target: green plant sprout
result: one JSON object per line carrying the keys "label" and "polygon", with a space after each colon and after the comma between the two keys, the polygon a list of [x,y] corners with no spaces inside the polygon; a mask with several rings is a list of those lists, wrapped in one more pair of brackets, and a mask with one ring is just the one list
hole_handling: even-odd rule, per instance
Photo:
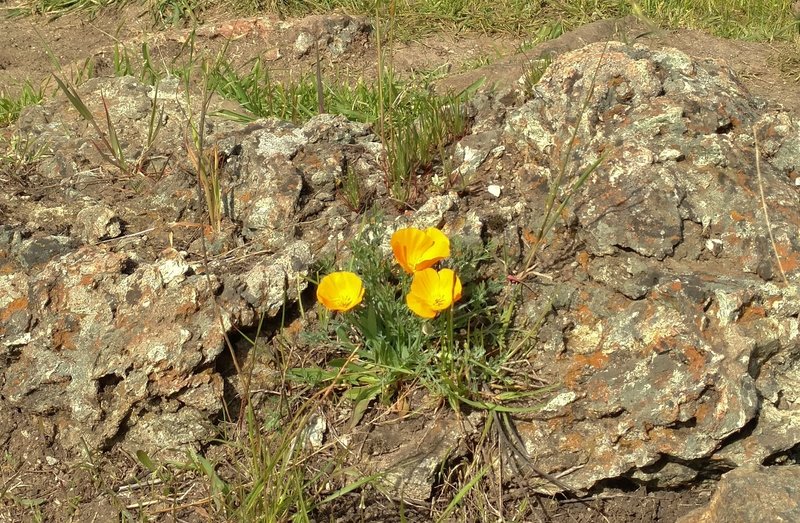
{"label": "green plant sprout", "polygon": [[21,184],[25,183],[23,179],[25,174],[34,170],[37,163],[50,152],[47,144],[40,141],[29,135],[22,135],[18,132],[15,132],[7,139],[5,151],[0,151],[0,174],[8,176],[12,179]]}
{"label": "green plant sprout", "polygon": [[[333,114],[342,114],[350,120],[375,124],[386,152],[385,165],[386,186],[398,201],[407,202],[413,194],[412,186],[417,174],[429,170],[433,164],[446,162],[445,146],[467,133],[469,121],[466,106],[467,99],[481,86],[482,81],[477,81],[462,91],[454,94],[436,94],[428,87],[398,80],[390,69],[379,64],[379,79],[373,86],[359,80],[355,85],[341,84],[328,84],[324,82],[318,64],[314,73],[305,75],[295,82],[280,83],[273,80],[272,74],[258,58],[241,68],[236,68],[227,60],[221,58],[209,71],[209,89],[225,98],[237,101],[246,112],[223,110],[215,114],[241,122],[250,122],[262,117],[275,117],[297,123],[305,121],[318,114],[321,108]],[[349,202],[354,205],[356,198],[349,198]]]}
{"label": "green plant sprout", "polygon": [[223,49],[217,57],[213,66],[207,59],[203,61],[201,66],[202,82],[201,104],[199,114],[196,122],[191,112],[191,103],[188,99],[189,93],[190,75],[186,79],[187,106],[190,113],[188,117],[188,135],[186,139],[186,146],[187,154],[197,177],[199,189],[202,193],[212,230],[216,233],[220,233],[223,211],[222,200],[223,194],[220,180],[221,172],[221,158],[217,145],[207,147],[205,137],[206,121],[212,94],[211,87],[213,80],[212,70],[217,70],[224,54],[227,49]]}

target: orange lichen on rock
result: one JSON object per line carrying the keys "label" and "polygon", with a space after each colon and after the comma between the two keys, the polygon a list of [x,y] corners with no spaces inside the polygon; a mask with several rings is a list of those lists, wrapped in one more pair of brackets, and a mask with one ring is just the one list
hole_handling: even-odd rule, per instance
{"label": "orange lichen on rock", "polygon": [[59,330],[52,335],[53,347],[57,350],[72,350],[76,349],[76,344],[74,339],[75,333],[71,331],[65,330]]}
{"label": "orange lichen on rock", "polygon": [[683,353],[686,358],[688,364],[687,366],[693,377],[698,379],[702,376],[707,364],[705,355],[695,347],[687,345],[683,347]]}
{"label": "orange lichen on rock", "polygon": [[776,250],[780,259],[781,266],[784,272],[793,272],[800,268],[800,253],[793,250],[790,245],[782,244],[776,244]]}
{"label": "orange lichen on rock", "polygon": [[740,322],[745,322],[765,318],[767,314],[766,315],[766,310],[762,307],[757,305],[751,304],[751,305],[744,307],[739,319]]}
{"label": "orange lichen on rock", "polygon": [[749,217],[735,210],[730,211],[730,216],[732,220],[737,222],[744,221],[749,221]]}
{"label": "orange lichen on rock", "polygon": [[609,358],[607,354],[603,353],[601,349],[589,354],[576,354],[565,376],[564,381],[565,385],[571,388],[575,386],[579,383],[579,379],[584,375],[587,367],[597,370],[603,368],[607,363]]}
{"label": "orange lichen on rock", "polygon": [[580,251],[576,256],[578,264],[584,269],[582,270],[588,270],[589,259],[590,259],[588,251]]}
{"label": "orange lichen on rock", "polygon": [[3,310],[0,310],[0,321],[4,322],[8,320],[13,314],[19,311],[24,310],[28,308],[29,302],[27,298],[23,296],[15,299],[10,302]]}

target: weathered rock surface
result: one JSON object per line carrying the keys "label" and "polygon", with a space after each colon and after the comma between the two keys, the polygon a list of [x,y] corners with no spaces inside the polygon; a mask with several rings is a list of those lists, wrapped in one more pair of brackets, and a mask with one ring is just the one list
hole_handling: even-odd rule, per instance
{"label": "weathered rock surface", "polygon": [[[792,448],[800,439],[794,428],[800,420],[798,398],[798,327],[800,264],[798,191],[793,181],[800,169],[800,126],[786,113],[763,113],[763,104],[746,91],[723,63],[693,59],[677,51],[657,51],[613,42],[593,45],[557,58],[535,89],[534,98],[509,115],[505,128],[506,141],[531,159],[518,173],[517,189],[523,193],[557,177],[563,157],[569,153],[567,184],[600,157],[603,161],[569,206],[570,224],[558,230],[550,252],[543,255],[541,271],[553,271],[560,283],[538,287],[539,297],[527,303],[532,316],[559,295],[564,297],[537,357],[535,367],[562,381],[565,389],[536,419],[519,420],[518,428],[538,466],[552,473],[573,470],[561,480],[580,491],[621,475],[657,488],[685,484],[707,466],[727,468],[760,462]],[[775,245],[788,281],[783,283],[761,209],[759,183],[763,184]],[[544,199],[536,198],[527,201],[530,218],[538,216]],[[757,175],[754,131],[759,138],[761,183]],[[574,148],[568,150],[574,128],[578,127]],[[543,481],[541,491],[559,490]]]}
{"label": "weathered rock surface", "polygon": [[[220,233],[211,233],[191,164],[185,157],[184,132],[191,101],[176,81],[164,81],[157,91],[129,77],[93,80],[80,88],[88,107],[102,111],[104,97],[127,158],[142,158],[125,171],[106,162],[102,144],[69,103],[61,98],[29,110],[19,121],[19,132],[30,135],[49,153],[16,194],[0,194],[0,204],[11,211],[0,238],[0,354],[4,361],[0,390],[4,408],[14,408],[26,416],[38,416],[57,427],[57,440],[67,448],[106,448],[119,442],[133,450],[162,451],[196,445],[214,436],[214,421],[222,414],[224,379],[216,367],[226,345],[225,336],[252,324],[261,315],[271,317],[306,288],[310,264],[347,225],[350,212],[333,202],[347,164],[356,172],[377,171],[381,149],[368,127],[329,115],[318,116],[301,127],[277,120],[263,120],[246,126],[208,118],[207,136],[228,158],[222,170],[223,221]],[[145,152],[137,149],[145,140],[153,107],[163,122],[158,137]],[[223,250],[233,255],[214,257]]]}
{"label": "weathered rock surface", "polygon": [[735,523],[744,522],[787,523],[800,520],[800,467],[796,465],[767,467],[749,465],[734,470],[723,475],[710,502],[706,507],[693,511],[678,520],[678,523]]}

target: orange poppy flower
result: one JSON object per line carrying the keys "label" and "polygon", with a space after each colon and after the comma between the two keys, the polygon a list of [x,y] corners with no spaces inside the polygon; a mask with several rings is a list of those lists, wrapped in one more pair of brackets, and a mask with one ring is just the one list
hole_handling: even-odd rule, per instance
{"label": "orange poppy flower", "polygon": [[336,311],[345,312],[350,310],[356,306],[362,301],[364,294],[364,289],[362,281],[357,275],[351,272],[342,271],[328,274],[321,280],[317,288],[317,298],[329,311]]}
{"label": "orange poppy flower", "polygon": [[424,318],[434,318],[440,312],[447,309],[455,302],[461,298],[462,290],[462,285],[459,278],[452,269],[443,269],[438,272],[431,267],[422,271],[415,273],[410,287],[410,291],[406,298],[407,306],[416,314]]}
{"label": "orange poppy flower", "polygon": [[450,241],[439,229],[429,228],[424,231],[416,228],[405,228],[397,231],[393,234],[390,243],[396,259],[406,273],[410,274],[427,269],[439,261],[450,256]]}

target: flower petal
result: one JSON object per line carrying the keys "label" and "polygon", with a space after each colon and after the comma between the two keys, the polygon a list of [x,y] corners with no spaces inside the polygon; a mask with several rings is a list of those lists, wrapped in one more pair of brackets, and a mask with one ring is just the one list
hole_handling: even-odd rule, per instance
{"label": "flower petal", "polygon": [[317,288],[317,298],[328,310],[345,312],[355,307],[362,301],[364,294],[363,284],[360,278],[354,273],[345,271],[331,273],[324,277],[320,282]]}
{"label": "flower petal", "polygon": [[462,285],[460,279],[452,269],[445,268],[438,272],[440,286],[444,289],[446,289],[450,295],[450,304],[451,304],[460,299],[462,294]]}
{"label": "flower petal", "polygon": [[406,297],[406,303],[410,310],[419,316],[427,319],[434,318],[438,313],[429,307],[426,301],[418,295],[409,293]]}
{"label": "flower petal", "polygon": [[437,262],[450,256],[450,243],[448,238],[443,232],[436,228],[429,228],[425,230],[426,236],[432,241],[432,245],[423,253],[420,260],[422,263],[418,265],[417,270],[419,270],[430,267]]}
{"label": "flower petal", "polygon": [[415,228],[404,228],[397,231],[393,234],[390,243],[397,260],[406,273],[411,274],[415,272],[418,259],[431,245],[431,241],[423,231]]}
{"label": "flower petal", "polygon": [[424,231],[413,227],[400,229],[393,234],[390,242],[396,259],[406,273],[412,274],[431,267],[436,263],[450,255],[450,249],[449,238],[436,228],[429,228]]}
{"label": "flower petal", "polygon": [[459,278],[452,269],[443,269],[437,272],[432,267],[415,273],[406,300],[408,306],[416,314],[425,318],[435,317],[438,313],[451,307],[454,302],[461,298],[462,286]]}
{"label": "flower petal", "polygon": [[410,293],[415,294],[421,297],[428,298],[434,293],[435,293],[439,286],[439,276],[435,269],[428,268],[414,274],[410,287]]}

